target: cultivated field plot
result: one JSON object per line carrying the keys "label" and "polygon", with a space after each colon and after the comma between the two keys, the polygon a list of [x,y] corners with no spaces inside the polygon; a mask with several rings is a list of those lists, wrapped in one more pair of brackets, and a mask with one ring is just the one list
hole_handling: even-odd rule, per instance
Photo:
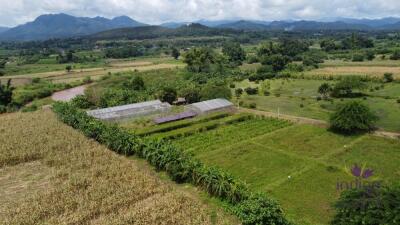
{"label": "cultivated field plot", "polygon": [[[58,66],[54,69],[52,64],[48,70],[40,69],[35,70],[31,71],[27,71],[21,70],[27,73],[22,74],[4,76],[0,78],[0,81],[11,79],[14,86],[23,85],[29,83],[34,78],[39,78],[52,81],[56,83],[67,83],[76,81],[84,79],[86,77],[90,77],[94,80],[97,80],[109,73],[116,73],[134,71],[144,71],[164,69],[171,69],[179,67],[183,67],[181,61],[171,61],[168,57],[167,59],[157,58],[151,58],[147,59],[131,61],[118,61],[112,62],[108,64],[102,65],[95,65],[90,68],[76,68],[69,72],[65,72],[65,65]],[[44,65],[30,65],[33,67],[42,66]],[[24,66],[30,66],[29,64]]]}
{"label": "cultivated field plot", "polygon": [[[365,135],[344,136],[329,132],[325,129],[307,125],[294,125],[286,121],[252,116],[245,114],[221,116],[212,115],[158,126],[150,125],[140,128],[130,129],[140,134],[171,140],[174,144],[191,153],[207,164],[222,168],[248,183],[253,190],[267,192],[281,203],[289,218],[301,224],[328,224],[333,214],[332,205],[341,193],[335,189],[338,180],[353,181],[348,169],[355,164],[366,166],[375,170],[374,179],[390,182],[400,179],[400,170],[397,165],[400,159],[400,141],[387,139]],[[232,117],[244,117],[245,119],[231,123],[222,123]],[[130,126],[126,123],[125,128]]]}
{"label": "cultivated field plot", "polygon": [[392,73],[396,79],[400,79],[400,67],[396,67],[376,66],[340,66],[338,67],[322,67],[322,68],[306,72],[305,75],[322,75],[327,76],[350,75],[365,75],[373,77],[378,77],[382,78],[385,73]]}
{"label": "cultivated field plot", "polygon": [[203,203],[193,193],[186,191],[180,191],[168,181],[162,180],[146,167],[141,167],[135,161],[115,154],[97,142],[86,139],[84,135],[58,121],[51,111],[41,111],[34,113],[0,115],[0,224],[183,224],[238,224]]}
{"label": "cultivated field plot", "polygon": [[378,127],[391,132],[400,132],[400,104],[396,102],[400,97],[400,83],[383,84],[370,82],[367,89],[363,91],[367,96],[364,98],[354,98],[334,99],[334,101],[318,101],[317,98],[319,95],[317,91],[319,86],[323,83],[327,82],[333,84],[333,81],[293,79],[274,79],[276,80],[265,81],[258,84],[246,80],[235,84],[237,88],[256,87],[260,89],[259,93],[263,93],[263,87],[268,87],[269,96],[257,95],[250,95],[244,94],[239,101],[243,102],[245,106],[250,104],[255,103],[258,110],[303,117],[321,120],[328,120],[330,115],[335,109],[337,104],[352,100],[360,100],[367,104],[379,117],[377,124]]}

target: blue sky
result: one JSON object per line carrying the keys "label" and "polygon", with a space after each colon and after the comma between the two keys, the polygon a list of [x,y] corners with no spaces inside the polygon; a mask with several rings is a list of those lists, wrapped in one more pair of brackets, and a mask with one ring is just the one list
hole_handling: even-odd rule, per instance
{"label": "blue sky", "polygon": [[155,24],[172,21],[194,21],[200,19],[218,20],[223,19],[244,19],[265,20],[304,19],[315,20],[327,18],[345,17],[358,18],[378,18],[392,16],[400,16],[400,0],[0,0],[0,26],[13,26],[31,21],[38,16],[42,14],[55,13],[65,13],[77,16],[103,16],[109,18],[122,15],[127,15],[134,19],[151,24]]}

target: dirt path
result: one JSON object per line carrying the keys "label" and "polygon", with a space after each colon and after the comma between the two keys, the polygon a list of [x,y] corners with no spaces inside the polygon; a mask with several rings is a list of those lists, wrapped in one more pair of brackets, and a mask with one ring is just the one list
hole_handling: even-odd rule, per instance
{"label": "dirt path", "polygon": [[[244,108],[240,108],[239,111],[242,112],[250,113],[258,115],[263,115],[269,117],[278,118],[291,121],[292,122],[300,124],[308,124],[316,126],[323,128],[327,128],[329,125],[326,121],[307,118],[287,115],[264,111],[257,110]],[[373,132],[373,135],[376,136],[394,139],[400,139],[400,133],[383,131],[382,130],[378,130]]]}
{"label": "dirt path", "polygon": [[83,85],[85,86],[79,86],[74,88],[68,89],[61,91],[53,93],[54,94],[50,97],[55,101],[62,101],[66,102],[69,101],[75,97],[79,95],[83,95],[85,90],[87,86]]}

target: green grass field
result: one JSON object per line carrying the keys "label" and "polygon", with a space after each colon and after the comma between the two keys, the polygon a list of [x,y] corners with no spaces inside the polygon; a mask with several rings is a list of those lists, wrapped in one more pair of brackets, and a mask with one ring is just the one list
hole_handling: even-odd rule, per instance
{"label": "green grass field", "polygon": [[[181,136],[172,140],[174,144],[191,153],[204,162],[222,168],[248,183],[251,189],[268,193],[282,204],[288,217],[297,223],[310,225],[323,224],[328,224],[334,213],[332,205],[341,193],[336,188],[337,181],[353,181],[348,168],[356,163],[374,169],[375,173],[372,179],[378,179],[388,183],[400,179],[400,171],[397,165],[400,158],[400,141],[364,135],[345,136],[329,132],[325,129],[307,125],[295,125],[282,120],[258,117],[254,117],[244,121],[228,125],[223,125],[211,130],[202,130],[187,136]],[[163,125],[160,134],[165,135],[172,134],[181,129],[187,129],[206,123],[203,118],[186,122],[185,128],[172,129],[185,122],[181,121]],[[155,130],[157,128],[153,125],[149,128],[143,128]],[[152,135],[157,137],[157,133]],[[233,117],[229,116],[222,119]]]}
{"label": "green grass field", "polygon": [[[261,94],[263,87],[267,86],[271,96],[253,95],[244,94],[239,101],[243,102],[245,107],[252,103],[256,104],[258,110],[260,110],[290,115],[322,120],[328,120],[330,115],[335,109],[337,104],[352,100],[359,100],[364,102],[378,115],[379,119],[377,123],[378,127],[388,131],[396,132],[400,132],[400,104],[396,102],[400,97],[400,83],[395,83],[385,84],[382,89],[382,83],[369,83],[367,89],[363,92],[368,95],[366,99],[362,98],[344,99],[336,99],[332,102],[322,100],[318,102],[317,98],[319,95],[317,92],[319,86],[323,83],[328,81],[318,80],[288,79],[276,79],[257,84],[246,80],[235,84],[237,88],[255,87],[259,87]],[[333,83],[331,80],[327,82]],[[379,87],[379,90],[374,89]]]}

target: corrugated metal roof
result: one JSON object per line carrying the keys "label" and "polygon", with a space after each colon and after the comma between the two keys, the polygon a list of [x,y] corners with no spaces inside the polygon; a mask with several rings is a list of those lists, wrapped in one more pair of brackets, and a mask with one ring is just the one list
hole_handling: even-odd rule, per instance
{"label": "corrugated metal roof", "polygon": [[113,112],[126,110],[130,109],[134,109],[141,108],[149,106],[158,105],[162,104],[163,103],[159,100],[153,100],[155,101],[150,101],[132,104],[119,106],[107,108],[100,109],[88,111],[88,114],[93,115],[101,114],[105,113],[109,113]]}
{"label": "corrugated metal roof", "polygon": [[190,105],[192,106],[199,110],[203,112],[205,112],[228,107],[233,106],[233,103],[225,99],[212,99],[214,100],[210,100],[192,104]]}
{"label": "corrugated metal roof", "polygon": [[87,111],[88,115],[90,115],[96,118],[106,120],[108,120],[130,118],[141,116],[150,115],[156,113],[162,112],[169,111],[171,107],[171,105],[167,103],[163,103],[158,100],[154,100],[156,101],[151,101],[120,106],[114,107],[95,110]]}
{"label": "corrugated metal roof", "polygon": [[196,113],[191,111],[188,111],[178,114],[166,117],[158,118],[154,119],[154,121],[156,124],[160,124],[170,122],[181,120],[194,117],[198,114]]}

